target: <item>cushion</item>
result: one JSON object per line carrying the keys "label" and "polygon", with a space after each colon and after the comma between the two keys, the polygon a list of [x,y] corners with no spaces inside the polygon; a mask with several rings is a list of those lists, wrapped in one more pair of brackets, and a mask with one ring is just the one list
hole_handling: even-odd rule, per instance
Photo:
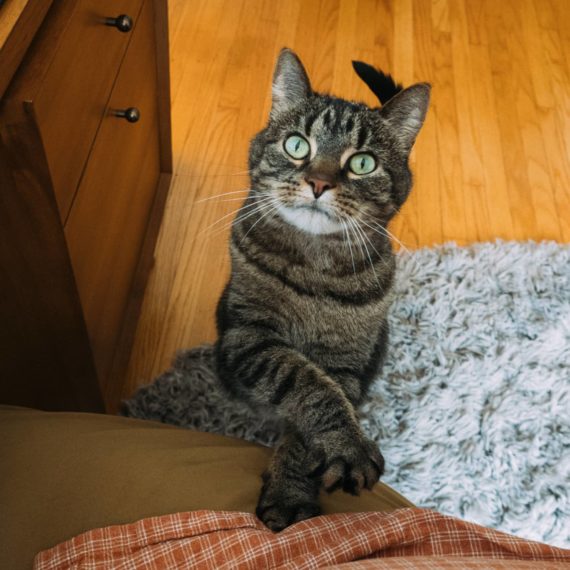
{"label": "cushion", "polygon": [[[91,529],[136,521],[140,519],[173,513],[205,509],[254,512],[261,483],[260,476],[272,453],[271,449],[236,439],[188,430],[149,421],[95,414],[39,411],[0,405],[0,562],[0,568],[31,569],[35,554]],[[322,496],[323,513],[343,512],[388,511],[413,505],[386,484],[378,483],[372,492],[363,492],[359,498],[339,492]]]}

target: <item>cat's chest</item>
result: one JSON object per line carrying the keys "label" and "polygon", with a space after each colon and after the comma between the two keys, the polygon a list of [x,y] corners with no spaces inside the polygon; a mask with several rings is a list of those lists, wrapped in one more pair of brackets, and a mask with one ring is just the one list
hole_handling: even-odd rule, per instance
{"label": "cat's chest", "polygon": [[360,346],[364,348],[374,341],[379,327],[385,316],[385,308],[382,303],[365,306],[344,306],[331,300],[315,298],[296,298],[292,295],[282,314],[287,325],[292,343],[300,350],[306,352],[324,350],[329,351],[333,350],[344,351],[352,347]]}
{"label": "cat's chest", "polygon": [[255,317],[269,320],[293,347],[320,362],[320,355],[327,355],[327,359],[336,354],[368,354],[375,343],[386,316],[391,299],[391,281],[386,279],[387,288],[369,286],[351,275],[334,280],[327,278],[315,271],[292,265],[280,264],[280,260],[266,256],[254,263],[245,259],[239,250],[234,249],[234,263],[232,277],[235,301],[246,300],[246,305],[252,306]]}

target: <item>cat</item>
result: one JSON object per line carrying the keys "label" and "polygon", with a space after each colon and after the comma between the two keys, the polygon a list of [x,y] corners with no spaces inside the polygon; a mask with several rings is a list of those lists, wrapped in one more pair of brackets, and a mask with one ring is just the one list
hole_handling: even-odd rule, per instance
{"label": "cat", "polygon": [[216,308],[218,338],[215,345],[215,363],[220,380],[232,396],[279,415],[285,425],[284,433],[264,474],[256,515],[274,532],[320,513],[318,498],[321,487],[330,492],[340,488],[352,495],[373,487],[384,471],[384,461],[377,445],[363,435],[355,413],[373,379],[379,374],[388,343],[387,312],[391,302],[395,262],[386,226],[410,194],[412,178],[408,163],[409,154],[427,113],[431,86],[423,82],[404,89],[389,76],[362,62],[353,62],[354,69],[384,104],[377,108],[314,92],[302,62],[292,50],[284,48],[279,54],[273,76],[272,103],[267,126],[251,140],[249,160],[251,188],[231,227],[231,275]]}

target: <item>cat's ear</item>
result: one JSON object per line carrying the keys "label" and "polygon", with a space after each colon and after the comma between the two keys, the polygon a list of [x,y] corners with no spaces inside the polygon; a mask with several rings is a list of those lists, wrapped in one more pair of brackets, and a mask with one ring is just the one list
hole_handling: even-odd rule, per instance
{"label": "cat's ear", "polygon": [[291,50],[287,48],[283,48],[279,54],[273,76],[272,93],[272,106],[270,115],[272,119],[281,113],[288,110],[309,97],[312,92],[308,76],[298,56]]}
{"label": "cat's ear", "polygon": [[388,101],[379,111],[381,115],[392,128],[400,142],[406,151],[410,150],[423,123],[426,115],[429,103],[431,86],[427,83],[418,83],[400,92]]}

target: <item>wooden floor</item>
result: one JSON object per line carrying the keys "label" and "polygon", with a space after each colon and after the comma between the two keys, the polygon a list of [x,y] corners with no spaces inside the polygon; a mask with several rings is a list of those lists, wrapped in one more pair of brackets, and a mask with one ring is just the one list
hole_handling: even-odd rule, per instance
{"label": "wooden floor", "polygon": [[120,394],[127,396],[138,384],[146,383],[167,367],[176,350],[215,339],[214,308],[228,274],[228,225],[242,198],[243,191],[210,200],[206,198],[247,188],[246,163],[249,139],[265,123],[270,103],[270,81],[275,57],[282,45],[295,49],[307,66],[314,88],[374,104],[374,99],[352,71],[351,59],[361,59],[385,69],[406,85],[419,81],[432,82],[432,105],[412,158],[416,182],[412,196],[391,229],[408,248],[454,241],[461,245],[495,238],[570,241],[570,0],[170,0],[171,60],[175,175],[156,255],[156,263],[147,291],[129,372]]}

